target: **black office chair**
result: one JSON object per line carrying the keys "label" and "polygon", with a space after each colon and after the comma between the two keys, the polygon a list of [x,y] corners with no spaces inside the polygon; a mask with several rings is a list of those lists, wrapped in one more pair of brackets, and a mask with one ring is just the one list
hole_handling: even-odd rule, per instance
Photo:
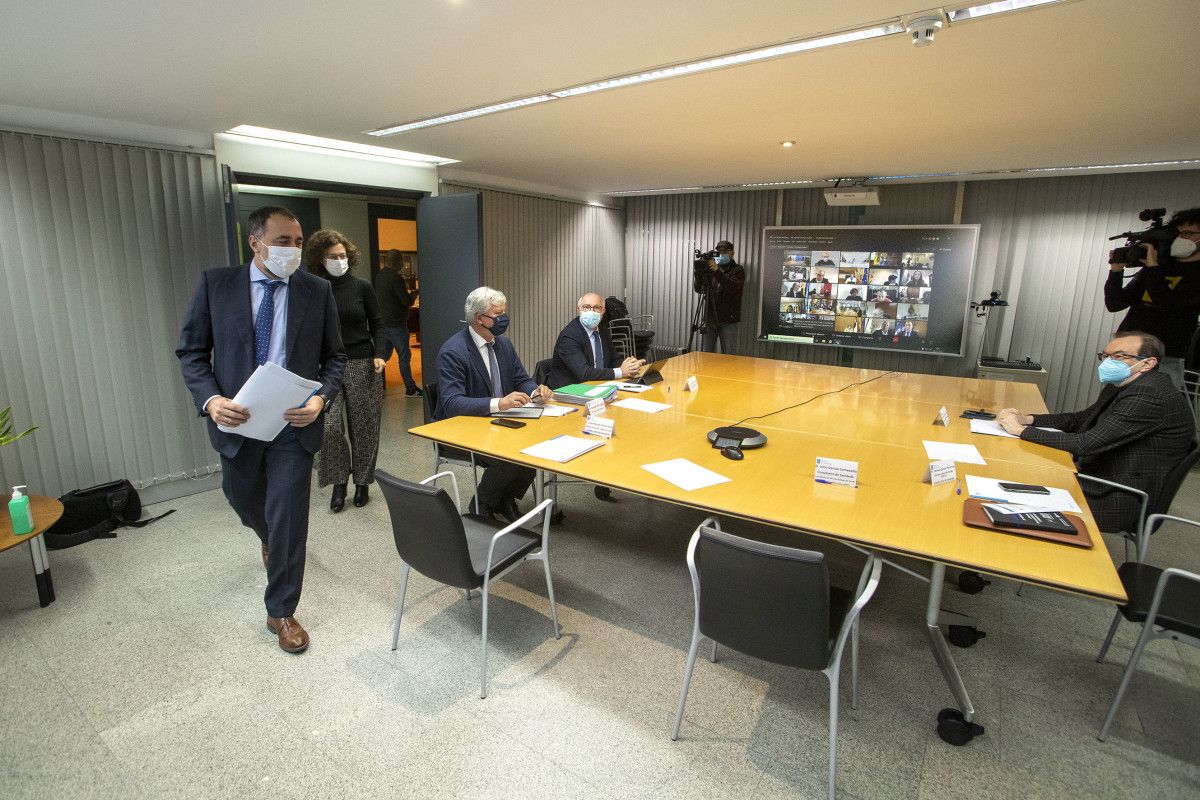
{"label": "black office chair", "polygon": [[541,385],[549,386],[551,370],[552,359],[543,359],[535,363],[532,377],[536,384]]}
{"label": "black office chair", "polygon": [[[478,466],[475,453],[436,442],[432,442],[435,458],[433,472],[437,473],[443,464],[462,466],[471,468],[476,497],[478,493]],[[424,395],[423,399],[425,418],[427,423],[431,421],[438,401],[438,383],[426,383],[423,388]]]}
{"label": "black office chair", "polygon": [[693,633],[672,735],[677,741],[701,635],[713,641],[711,657],[715,662],[717,642],[762,660],[822,672],[830,683],[828,796],[833,800],[836,775],[836,742],[840,664],[847,638],[851,638],[851,706],[857,709],[858,616],[878,586],[882,562],[869,552],[855,593],[831,586],[823,553],[747,540],[721,531],[718,521],[709,517],[697,528],[688,545],[687,560],[694,591],[695,613]]}
{"label": "black office chair", "polygon": [[[390,649],[396,651],[410,567],[433,580],[467,591],[481,589],[483,599],[480,668],[480,697],[486,699],[487,677],[488,601],[490,584],[524,561],[540,560],[543,566],[555,639],[561,638],[550,570],[548,545],[550,498],[512,523],[502,526],[492,518],[473,514],[460,515],[457,481],[453,473],[446,471],[414,484],[377,469],[376,477],[390,513],[396,549],[403,561]],[[454,491],[453,503],[445,491],[429,484],[442,477],[450,477]],[[520,526],[540,515],[542,520],[540,536]]]}
{"label": "black office chair", "polygon": [[1097,738],[1104,741],[1133,675],[1146,644],[1153,639],[1170,639],[1200,648],[1200,575],[1175,568],[1161,568],[1145,564],[1149,533],[1166,519],[1200,528],[1200,522],[1164,514],[1151,514],[1143,529],[1143,540],[1138,543],[1139,560],[1120,565],[1118,573],[1129,600],[1118,607],[1097,660],[1102,664],[1122,618],[1142,625],[1142,630],[1132,652],[1118,689]]}
{"label": "black office chair", "polygon": [[[1106,533],[1124,536],[1126,546],[1126,560],[1129,560],[1129,544],[1148,543],[1149,535],[1153,533],[1158,523],[1153,528],[1147,525],[1148,516],[1161,516],[1168,513],[1175,496],[1187,475],[1200,458],[1200,446],[1193,440],[1188,451],[1184,456],[1168,474],[1154,504],[1151,508],[1149,494],[1136,488],[1112,481],[1080,473],[1076,476],[1082,481],[1087,481],[1138,496],[1140,507],[1135,531],[1101,531]],[[1144,555],[1140,551],[1135,555],[1138,561],[1144,560]]]}

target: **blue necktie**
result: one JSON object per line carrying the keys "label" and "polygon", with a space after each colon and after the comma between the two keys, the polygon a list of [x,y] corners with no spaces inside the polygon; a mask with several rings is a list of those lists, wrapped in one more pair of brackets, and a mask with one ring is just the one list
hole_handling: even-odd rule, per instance
{"label": "blue necktie", "polygon": [[597,331],[593,331],[591,335],[594,360],[594,366],[599,369],[603,368],[603,358],[601,341]]}
{"label": "blue necktie", "polygon": [[255,323],[255,366],[260,366],[267,362],[270,347],[272,330],[274,318],[274,297],[275,289],[284,285],[284,281],[274,280],[260,280],[256,282],[264,286],[264,294],[257,313]]}
{"label": "blue necktie", "polygon": [[500,375],[500,369],[495,351],[494,342],[487,342],[486,345],[488,349],[492,385],[493,397],[500,398],[504,396]]}

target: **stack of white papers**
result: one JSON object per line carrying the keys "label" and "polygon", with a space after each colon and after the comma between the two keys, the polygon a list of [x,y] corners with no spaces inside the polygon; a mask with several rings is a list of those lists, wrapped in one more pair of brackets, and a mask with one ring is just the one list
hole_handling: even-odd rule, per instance
{"label": "stack of white papers", "polygon": [[568,435],[562,435],[525,448],[521,452],[527,455],[552,461],[564,463],[580,455],[603,445],[603,441],[590,440]]}
{"label": "stack of white papers", "polygon": [[951,460],[962,463],[969,463],[983,465],[987,463],[974,445],[965,444],[929,441],[925,439],[923,443],[928,457],[933,460]]}
{"label": "stack of white papers", "polygon": [[272,441],[288,423],[282,418],[285,412],[303,405],[321,385],[321,383],[303,378],[272,362],[267,362],[256,369],[232,400],[250,410],[250,419],[241,425],[233,427],[218,425],[219,430],[262,441]]}
{"label": "stack of white papers", "polygon": [[686,491],[691,491],[709,486],[732,481],[727,477],[723,476],[686,459],[677,458],[671,460],[644,465],[641,468],[648,471]]}
{"label": "stack of white papers", "polygon": [[625,398],[611,404],[616,407],[624,408],[647,413],[657,413],[672,407],[668,404],[643,400],[639,398]]}
{"label": "stack of white papers", "polygon": [[[1000,486],[1001,479],[989,478],[966,474],[965,479],[969,497],[1022,506],[1027,509],[1081,513],[1081,509],[1069,492],[1059,488],[1047,487],[1048,494],[1035,494],[1007,491]],[[1003,480],[1007,483],[1021,483],[1021,481]]]}

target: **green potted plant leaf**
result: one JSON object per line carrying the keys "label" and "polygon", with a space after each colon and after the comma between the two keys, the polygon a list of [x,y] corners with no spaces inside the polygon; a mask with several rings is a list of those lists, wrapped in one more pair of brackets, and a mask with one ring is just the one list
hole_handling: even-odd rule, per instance
{"label": "green potted plant leaf", "polygon": [[0,447],[13,443],[36,430],[37,426],[32,427],[19,434],[12,435],[11,406],[0,410]]}

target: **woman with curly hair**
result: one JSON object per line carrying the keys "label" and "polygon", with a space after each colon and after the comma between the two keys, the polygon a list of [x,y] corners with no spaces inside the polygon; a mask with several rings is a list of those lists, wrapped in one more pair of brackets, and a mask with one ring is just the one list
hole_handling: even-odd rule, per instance
{"label": "woman with curly hair", "polygon": [[373,482],[379,441],[384,361],[382,354],[386,345],[378,302],[371,283],[350,273],[359,261],[358,249],[340,231],[321,228],[304,242],[303,260],[309,272],[330,281],[340,321],[342,338],[349,359],[340,392],[334,397],[324,417],[324,444],[317,457],[319,488],[333,484],[330,508],[334,514],[344,509],[349,477],[355,482],[354,505],[361,507],[369,502],[368,485]]}

